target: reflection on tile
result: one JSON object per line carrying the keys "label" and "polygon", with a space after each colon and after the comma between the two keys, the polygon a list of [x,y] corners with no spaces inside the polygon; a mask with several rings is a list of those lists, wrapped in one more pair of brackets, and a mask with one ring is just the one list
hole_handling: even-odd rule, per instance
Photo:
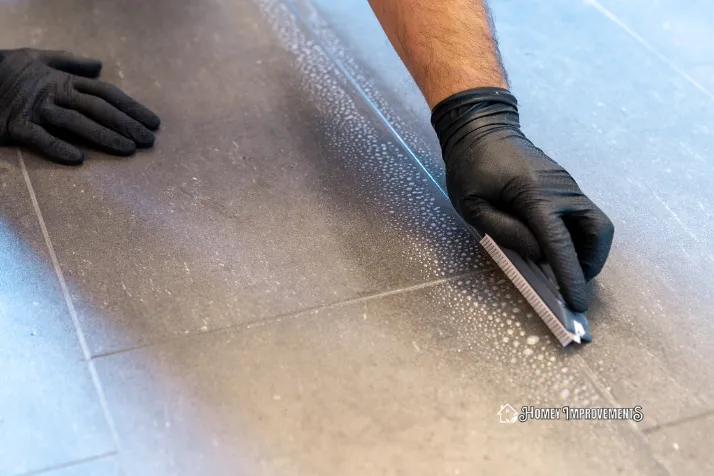
{"label": "reflection on tile", "polygon": [[[616,223],[616,242],[607,267],[597,282],[590,317],[596,341],[581,353],[614,400],[626,405],[643,404],[648,410],[644,427],[698,413],[714,404],[711,340],[714,335],[711,307],[714,291],[709,278],[714,270],[711,210],[714,199],[707,179],[714,174],[713,163],[706,159],[714,153],[710,127],[714,116],[700,92],[632,39],[625,31],[587,5],[562,1],[545,4],[534,2],[492,2],[500,43],[520,106],[524,127],[535,143],[563,164]],[[320,0],[294,0],[318,37],[351,72],[349,64],[367,62],[361,70],[385,69],[389,58],[398,61],[390,52],[376,52],[380,39],[366,43],[355,41],[365,26],[376,32],[374,17],[367,4],[356,1],[341,2],[339,7]],[[384,87],[374,94],[389,98],[406,85],[402,66],[394,65],[390,73],[365,80],[357,72],[354,77],[366,89]],[[400,120],[417,130],[428,127],[428,113],[410,113],[402,107]],[[437,161],[424,161],[426,168],[441,181],[442,172]],[[421,147],[407,137],[410,147]]]}
{"label": "reflection on tile", "polygon": [[316,474],[362,475],[367,474],[503,474],[566,475],[576,466],[579,474],[666,474],[650,455],[640,435],[627,422],[547,421],[501,424],[497,414],[502,405],[598,406],[603,403],[597,391],[579,372],[579,359],[571,353],[562,353],[545,333],[543,324],[527,314],[526,306],[499,274],[490,272],[430,287],[257,324],[246,328],[212,333],[98,359],[97,364],[110,404],[116,413],[126,469],[131,474]]}
{"label": "reflection on tile", "polygon": [[714,15],[714,4],[706,0],[691,0],[687,2],[678,2],[674,0],[600,0],[597,4],[604,7],[607,15],[612,15],[614,19],[626,25],[651,46],[691,77],[708,89],[709,93],[714,97],[714,79],[711,68],[707,71],[702,65],[714,66],[714,46],[711,41],[711,34]]}
{"label": "reflection on tile", "polygon": [[711,450],[712,433],[714,432],[714,416],[710,411],[708,416],[702,416],[688,421],[657,429],[647,434],[648,440],[653,448],[653,452],[658,459],[664,463],[674,476],[690,476],[714,474],[714,456]]}
{"label": "reflection on tile", "polygon": [[113,444],[56,277],[14,150],[0,149],[0,291],[0,372],[4,382],[0,387],[0,475],[13,475],[40,469],[99,454],[113,449]]}

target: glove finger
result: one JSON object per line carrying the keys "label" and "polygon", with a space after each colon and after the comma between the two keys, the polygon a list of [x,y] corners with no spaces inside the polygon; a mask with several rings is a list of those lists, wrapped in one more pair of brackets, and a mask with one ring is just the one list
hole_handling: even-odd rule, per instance
{"label": "glove finger", "polygon": [[591,208],[564,216],[563,221],[570,232],[586,282],[590,281],[602,271],[610,251],[614,236],[614,226],[611,220],[595,205],[591,203]]}
{"label": "glove finger", "polygon": [[127,156],[132,154],[136,151],[136,146],[134,142],[111,130],[94,122],[78,112],[73,110],[62,108],[56,105],[47,105],[42,108],[41,113],[42,118],[50,124],[54,126],[70,132],[90,142],[110,154],[121,156]]}
{"label": "glove finger", "polygon": [[95,78],[99,76],[102,68],[102,62],[97,60],[79,57],[71,53],[63,51],[39,50],[33,50],[37,58],[52,68],[74,75],[90,78]]}
{"label": "glove finger", "polygon": [[461,210],[465,220],[479,231],[492,237],[499,245],[516,251],[523,257],[538,261],[541,256],[541,250],[537,239],[528,227],[519,219],[496,208],[482,198],[470,197],[464,201]]}
{"label": "glove finger", "polygon": [[140,123],[112,106],[98,97],[80,93],[76,93],[66,98],[63,98],[57,101],[58,105],[75,110],[92,120],[134,141],[138,147],[149,147],[153,146],[155,139],[154,134]]}
{"label": "glove finger", "polygon": [[156,130],[160,125],[160,118],[150,110],[126,94],[117,87],[111,84],[96,80],[79,80],[75,82],[75,89],[80,92],[92,95],[101,98],[113,106],[139,122],[151,130]]}
{"label": "glove finger", "polygon": [[546,211],[535,211],[526,215],[530,226],[542,247],[545,257],[552,268],[559,284],[560,291],[569,307],[576,312],[585,312],[588,307],[588,295],[585,278],[572,240],[569,231],[560,217]]}
{"label": "glove finger", "polygon": [[77,148],[53,136],[40,126],[29,122],[26,122],[12,128],[10,132],[12,139],[19,144],[27,147],[40,153],[55,162],[65,165],[78,165],[84,162],[84,158],[83,153]]}

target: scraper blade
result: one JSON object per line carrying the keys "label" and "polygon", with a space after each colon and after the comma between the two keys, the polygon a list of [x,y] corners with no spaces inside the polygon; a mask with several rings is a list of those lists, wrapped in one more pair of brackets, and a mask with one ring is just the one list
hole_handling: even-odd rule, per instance
{"label": "scraper blade", "polygon": [[547,263],[536,263],[524,259],[517,253],[509,249],[499,247],[490,236],[484,235],[480,243],[549,328],[558,340],[564,347],[572,343],[592,342],[588,322],[584,314],[574,312],[567,307],[559,290],[551,268]]}

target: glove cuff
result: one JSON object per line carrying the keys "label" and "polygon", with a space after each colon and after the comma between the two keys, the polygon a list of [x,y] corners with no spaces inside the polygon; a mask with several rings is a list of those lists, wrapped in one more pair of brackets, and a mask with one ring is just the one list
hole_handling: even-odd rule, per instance
{"label": "glove cuff", "polygon": [[440,142],[444,159],[448,156],[455,146],[461,143],[467,138],[470,142],[477,139],[487,133],[504,128],[519,128],[519,118],[516,98],[506,89],[490,87],[467,90],[453,95],[440,102],[433,108],[431,120]]}

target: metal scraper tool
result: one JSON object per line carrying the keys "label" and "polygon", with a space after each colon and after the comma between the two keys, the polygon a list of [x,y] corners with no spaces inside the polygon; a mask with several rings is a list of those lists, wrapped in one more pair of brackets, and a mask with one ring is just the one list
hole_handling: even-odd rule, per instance
{"label": "metal scraper tool", "polygon": [[547,263],[537,264],[529,260],[525,260],[517,253],[509,249],[499,247],[490,236],[484,235],[480,243],[537,313],[564,347],[571,343],[591,342],[592,338],[590,334],[588,322],[584,314],[574,312],[567,307],[560,293],[552,270]]}

